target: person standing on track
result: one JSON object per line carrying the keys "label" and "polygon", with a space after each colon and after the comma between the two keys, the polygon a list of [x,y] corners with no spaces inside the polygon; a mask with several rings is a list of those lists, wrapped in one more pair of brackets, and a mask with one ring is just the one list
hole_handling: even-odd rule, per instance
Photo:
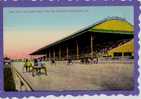
{"label": "person standing on track", "polygon": [[32,64],[30,60],[26,59],[24,64],[24,68],[26,68],[26,72],[30,72],[30,68],[32,67]]}

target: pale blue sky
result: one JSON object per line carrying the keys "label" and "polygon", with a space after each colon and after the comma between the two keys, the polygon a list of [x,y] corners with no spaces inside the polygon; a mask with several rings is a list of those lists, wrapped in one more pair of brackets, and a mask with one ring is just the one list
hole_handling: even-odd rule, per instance
{"label": "pale blue sky", "polygon": [[[132,24],[134,24],[133,17],[133,7],[131,6],[115,6],[111,7],[105,6],[92,6],[90,7],[49,7],[19,8],[14,8],[10,7],[8,8],[4,8],[4,37],[5,43],[4,41],[5,50],[5,54],[9,53],[10,55],[10,51],[14,51],[18,52],[19,50],[19,55],[24,50],[27,55],[27,52],[35,50],[48,44],[60,39],[73,33],[87,26],[95,23],[108,17],[120,17],[125,19]],[[17,50],[13,49],[17,47]],[[12,45],[13,47],[9,46]],[[57,12],[52,12],[55,11]],[[21,46],[22,43],[22,48]]]}
{"label": "pale blue sky", "polygon": [[[115,16],[121,17],[127,19],[127,21],[128,21],[133,24],[133,7],[128,7],[130,6],[125,7],[119,6],[114,7],[110,7],[104,6],[106,7],[67,7],[69,8],[63,7],[59,7],[37,8],[5,8],[4,11],[4,16],[6,20],[4,20],[5,22],[5,27],[9,27],[10,28],[14,27],[19,28],[23,28],[46,27],[57,28],[64,27],[62,28],[73,26],[73,27],[85,24],[92,24],[98,21],[108,17]],[[77,12],[79,13],[73,12],[52,12],[42,12],[42,14],[36,13],[38,12],[32,13],[22,13],[25,11],[32,11],[30,10],[35,11],[46,11],[59,10],[57,11],[64,10],[80,10],[83,12]],[[12,13],[9,11],[15,11],[14,13]],[[17,11],[21,11],[22,12],[19,12]],[[16,13],[15,14],[16,11],[18,12]]]}

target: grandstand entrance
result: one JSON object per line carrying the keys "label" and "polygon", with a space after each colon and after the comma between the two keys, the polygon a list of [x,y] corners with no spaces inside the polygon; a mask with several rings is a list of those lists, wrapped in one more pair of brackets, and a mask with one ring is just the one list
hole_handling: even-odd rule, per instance
{"label": "grandstand entrance", "polygon": [[125,51],[124,56],[132,56],[132,52],[126,52]]}
{"label": "grandstand entrance", "polygon": [[122,55],[122,53],[120,51],[119,53],[115,52],[114,55],[114,57],[121,57]]}

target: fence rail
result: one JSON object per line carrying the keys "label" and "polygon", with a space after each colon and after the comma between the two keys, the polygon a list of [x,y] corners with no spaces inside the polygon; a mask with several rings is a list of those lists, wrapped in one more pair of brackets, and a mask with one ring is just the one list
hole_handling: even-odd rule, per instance
{"label": "fence rail", "polygon": [[33,91],[33,89],[27,80],[25,80],[25,78],[21,75],[22,74],[18,72],[14,66],[11,66],[13,77],[15,82],[16,90],[19,91]]}

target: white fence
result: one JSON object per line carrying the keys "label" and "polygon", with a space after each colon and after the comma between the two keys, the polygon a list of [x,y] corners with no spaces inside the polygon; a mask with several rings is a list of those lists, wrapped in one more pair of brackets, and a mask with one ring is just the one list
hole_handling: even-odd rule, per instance
{"label": "white fence", "polygon": [[15,82],[16,90],[19,91],[33,91],[32,87],[30,85],[24,78],[16,69],[14,66],[11,66],[13,77]]}

